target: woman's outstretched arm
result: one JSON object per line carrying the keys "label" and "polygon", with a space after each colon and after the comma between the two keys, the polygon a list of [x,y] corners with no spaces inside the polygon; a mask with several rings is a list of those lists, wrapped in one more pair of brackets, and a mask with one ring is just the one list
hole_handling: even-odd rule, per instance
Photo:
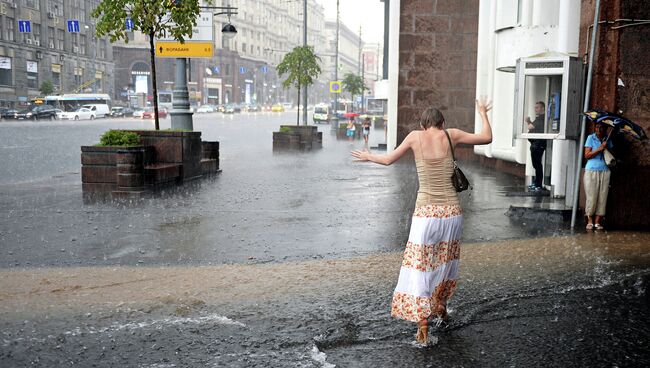
{"label": "woman's outstretched arm", "polygon": [[401,144],[394,150],[390,153],[382,155],[373,154],[368,151],[353,150],[350,154],[360,161],[369,161],[380,164],[385,165],[390,165],[401,157],[410,149],[412,144],[414,141],[416,132],[410,132]]}
{"label": "woman's outstretched arm", "polygon": [[480,133],[469,133],[459,129],[449,129],[449,132],[452,139],[456,144],[460,143],[472,145],[477,145],[488,144],[492,142],[492,130],[487,113],[492,107],[485,97],[482,97],[476,101],[476,107],[482,121],[482,128]]}

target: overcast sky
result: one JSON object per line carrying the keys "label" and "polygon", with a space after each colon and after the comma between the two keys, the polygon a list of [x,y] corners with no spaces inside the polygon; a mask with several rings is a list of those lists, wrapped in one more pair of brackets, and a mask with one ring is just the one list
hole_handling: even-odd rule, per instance
{"label": "overcast sky", "polygon": [[[361,25],[362,30],[362,38],[365,42],[382,43],[383,39],[384,3],[379,0],[339,0],[340,13],[341,21],[353,31],[357,34]],[[325,12],[325,16],[327,20],[336,20],[336,0],[316,0],[324,6]]]}

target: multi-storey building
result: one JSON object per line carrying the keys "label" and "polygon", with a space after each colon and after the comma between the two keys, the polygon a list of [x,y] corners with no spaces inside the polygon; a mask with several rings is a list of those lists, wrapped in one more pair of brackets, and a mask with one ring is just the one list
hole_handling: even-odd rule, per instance
{"label": "multi-storey building", "polygon": [[[360,67],[361,63],[360,55],[364,45],[358,34],[349,29],[344,23],[339,22],[338,53],[338,78],[342,79],[345,74],[350,73],[357,75],[360,74]],[[326,53],[328,57],[324,60],[323,74],[327,76],[330,80],[334,80],[335,70],[336,36],[337,24],[336,20],[327,20],[325,23],[325,28],[327,43]]]}
{"label": "multi-storey building", "polygon": [[371,96],[375,96],[375,82],[376,82],[382,79],[383,51],[382,45],[378,43],[366,43],[363,48],[362,55],[363,77],[366,85],[369,89],[367,93]]}
{"label": "multi-storey building", "polygon": [[[231,39],[224,38],[220,31],[229,19],[224,15],[214,16],[214,38],[215,52],[212,58],[191,58],[188,86],[191,102],[196,103],[270,103],[282,101],[295,101],[293,89],[283,90],[280,79],[275,70],[285,54],[303,43],[303,3],[298,1],[264,0],[215,1],[215,6],[229,6],[237,8],[237,14],[232,16],[231,21],[238,31],[237,36]],[[148,40],[142,34],[132,33],[129,43],[114,44],[116,69],[129,71],[125,73],[117,73],[115,98],[126,100],[128,95],[135,93],[152,94],[152,84]],[[308,44],[314,46],[317,55],[325,51],[325,24],[322,7],[314,0],[308,0]],[[156,63],[158,91],[172,91],[174,82],[174,59],[157,58]],[[323,75],[310,92],[315,96],[326,87],[326,79]]]}
{"label": "multi-storey building", "polygon": [[99,0],[3,0],[0,4],[0,106],[18,106],[28,104],[31,99],[42,94],[39,90],[43,82],[50,81],[54,86],[55,92],[61,93],[82,92],[113,93],[113,57],[111,43],[105,38],[96,38],[94,34],[95,28],[90,13],[98,5]]}

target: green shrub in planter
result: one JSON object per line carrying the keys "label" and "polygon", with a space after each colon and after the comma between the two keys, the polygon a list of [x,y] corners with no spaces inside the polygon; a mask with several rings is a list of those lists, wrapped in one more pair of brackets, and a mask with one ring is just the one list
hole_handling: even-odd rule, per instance
{"label": "green shrub in planter", "polygon": [[280,133],[290,133],[293,131],[288,127],[281,127],[279,130]]}
{"label": "green shrub in planter", "polygon": [[110,130],[101,135],[99,146],[122,146],[127,147],[140,145],[140,139],[139,135],[133,132],[128,131],[116,130]]}

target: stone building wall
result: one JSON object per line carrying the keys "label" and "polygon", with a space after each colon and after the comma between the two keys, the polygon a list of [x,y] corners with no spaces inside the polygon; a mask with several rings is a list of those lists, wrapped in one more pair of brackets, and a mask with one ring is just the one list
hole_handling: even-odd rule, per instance
{"label": "stone building wall", "polygon": [[[645,129],[646,133],[650,132],[650,43],[650,24],[616,28],[629,23],[613,21],[620,19],[650,19],[650,9],[646,0],[612,0],[601,2],[600,21],[609,21],[601,25],[598,34],[598,42],[595,57],[593,80],[590,107],[621,113]],[[650,219],[647,215],[650,207],[650,198],[644,195],[638,196],[633,193],[648,193],[650,189],[650,140],[639,142],[619,133],[617,137],[615,155],[621,162],[612,174],[607,209],[607,222],[609,226],[624,229],[650,229]],[[581,16],[580,49],[581,55],[587,55],[589,47],[587,41],[591,34],[595,8],[595,0],[582,0]],[[590,126],[588,133],[593,130]]]}
{"label": "stone building wall", "polygon": [[478,20],[479,0],[402,0],[400,6],[399,73],[397,143],[401,142],[409,132],[419,127],[419,119],[422,109],[431,106],[436,106],[442,110],[448,126],[473,131],[474,124]]}

